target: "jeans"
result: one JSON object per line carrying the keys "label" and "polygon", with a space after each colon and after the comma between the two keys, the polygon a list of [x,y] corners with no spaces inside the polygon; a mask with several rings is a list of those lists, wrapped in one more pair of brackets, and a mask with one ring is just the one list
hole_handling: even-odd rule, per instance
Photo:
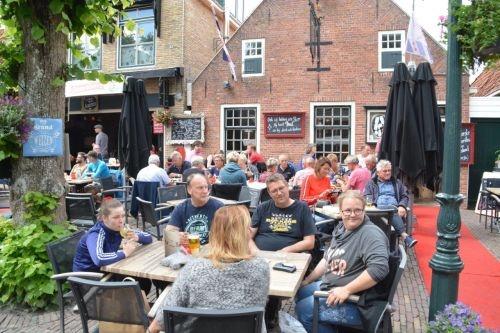
{"label": "jeans", "polygon": [[[326,298],[319,298],[319,310],[318,333],[336,333],[337,331],[336,325],[340,324],[355,325],[361,325],[361,320],[359,311],[354,303],[347,302],[333,306],[326,305]],[[320,281],[316,281],[299,289],[296,298],[296,303],[295,310],[298,319],[302,324],[308,333],[312,332],[314,299],[313,292],[320,289]]]}
{"label": "jeans", "polygon": [[[398,215],[397,211],[396,211],[393,216],[390,222],[390,223],[394,228],[395,231],[398,236],[401,236],[402,233],[405,232],[405,228],[403,219]],[[378,206],[378,208],[393,208],[396,206]]]}

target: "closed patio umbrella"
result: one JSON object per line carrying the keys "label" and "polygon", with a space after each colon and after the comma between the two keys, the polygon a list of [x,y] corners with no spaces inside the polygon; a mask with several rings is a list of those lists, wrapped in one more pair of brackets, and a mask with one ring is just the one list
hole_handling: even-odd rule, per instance
{"label": "closed patio umbrella", "polygon": [[379,158],[391,161],[393,168],[393,174],[397,177],[405,177],[414,182],[418,176],[423,172],[425,166],[424,155],[417,126],[417,123],[410,88],[411,75],[404,63],[397,63],[395,67],[390,83],[390,91],[387,106],[383,133],[380,147]]}
{"label": "closed patio umbrella", "polygon": [[138,80],[132,77],[128,77],[124,86],[124,95],[120,120],[119,124],[118,145],[118,155],[122,169],[125,168],[127,175],[135,178],[139,170],[148,165],[148,159],[152,143],[152,138],[151,117],[146,99],[146,92],[143,80]]}
{"label": "closed patio umbrella", "polygon": [[414,77],[415,84],[413,95],[415,110],[420,138],[425,157],[425,168],[422,177],[423,182],[426,187],[432,190],[437,190],[438,180],[443,167],[443,145],[444,143],[443,130],[437,104],[436,93],[435,91],[436,81],[433,75],[431,67],[429,63],[425,62],[419,64],[416,70]]}

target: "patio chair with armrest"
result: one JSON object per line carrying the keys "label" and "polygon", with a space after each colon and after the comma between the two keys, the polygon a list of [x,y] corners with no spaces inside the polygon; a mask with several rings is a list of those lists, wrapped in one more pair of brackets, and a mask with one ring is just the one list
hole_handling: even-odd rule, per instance
{"label": "patio chair with armrest", "polygon": [[242,186],[242,184],[241,183],[235,184],[217,184],[217,183],[212,185],[212,188],[211,195],[217,197],[229,200],[233,200],[238,201]]}
{"label": "patio chair with armrest", "polygon": [[264,308],[260,307],[253,307],[242,309],[221,310],[203,309],[199,309],[176,307],[164,307],[164,314],[165,331],[169,333],[214,333],[227,332],[250,333],[258,333],[262,332]]}
{"label": "patio chair with armrest", "polygon": [[[187,198],[187,193],[185,185],[173,185],[175,186],[163,187],[158,187],[158,203],[165,203],[172,200],[176,200],[183,199]],[[162,218],[166,217],[172,213],[174,207],[170,207],[170,210],[162,210],[161,215]]]}
{"label": "patio chair with armrest", "polygon": [[398,236],[396,235],[395,231],[390,222],[395,214],[397,214],[397,208],[388,207],[386,208],[377,208],[377,210],[367,210],[366,215],[370,218],[371,222],[378,226],[384,233],[388,237],[390,244],[390,248],[391,252],[395,251],[398,240]]}
{"label": "patio chair with armrest", "polygon": [[65,198],[66,208],[66,212],[70,223],[80,228],[89,229],[97,223],[97,212],[95,206],[94,201],[90,193],[88,194],[83,194],[79,195],[75,194],[67,195]]}
{"label": "patio chair with armrest", "polygon": [[46,250],[54,272],[55,274],[51,276],[51,279],[55,280],[57,288],[57,295],[60,313],[60,331],[64,332],[65,328],[64,309],[66,299],[74,298],[72,291],[64,293],[63,287],[68,277],[75,276],[98,279],[102,278],[104,274],[96,272],[72,272],[73,259],[75,254],[78,242],[85,233],[85,231],[81,230],[66,237],[65,237],[52,242],[46,245]]}
{"label": "patio chair with armrest", "polygon": [[71,276],[68,280],[70,284],[76,300],[81,319],[83,331],[85,333],[89,333],[88,320],[96,320],[102,322],[115,323],[142,326],[145,332],[149,324],[147,316],[146,306],[138,281],[114,282],[107,282],[95,281]]}
{"label": "patio chair with armrest", "polygon": [[155,237],[161,241],[163,234],[160,230],[160,225],[167,223],[170,219],[170,215],[164,218],[160,219],[157,218],[157,214],[163,211],[171,209],[171,206],[164,206],[155,208],[152,202],[144,200],[137,196],[136,200],[138,201],[139,209],[141,216],[144,231],[146,227],[146,222],[150,224],[157,229],[157,234]]}
{"label": "patio chair with armrest", "polygon": [[139,210],[139,205],[137,197],[139,197],[152,203],[155,209],[158,202],[158,192],[157,190],[160,186],[160,182],[155,182],[139,181],[135,180],[133,184],[132,197],[131,205],[130,214],[136,218],[137,218]]}
{"label": "patio chair with armrest", "polygon": [[[407,256],[403,246],[399,245],[397,254],[392,253],[389,257],[389,273],[383,281],[379,282],[378,287],[386,292],[387,296],[387,301],[385,307],[381,313],[373,332],[374,333],[381,331],[385,333],[392,332],[391,313],[395,312],[395,309],[392,303],[400,280],[405,268],[407,260]],[[313,333],[318,333],[319,311],[319,300],[322,298],[328,298],[329,292],[327,291],[316,291],[314,294],[313,321]],[[355,331],[365,332],[363,326],[339,326],[340,327],[345,327]],[[351,295],[348,300],[349,302],[356,303],[360,302],[360,297],[357,295]]]}

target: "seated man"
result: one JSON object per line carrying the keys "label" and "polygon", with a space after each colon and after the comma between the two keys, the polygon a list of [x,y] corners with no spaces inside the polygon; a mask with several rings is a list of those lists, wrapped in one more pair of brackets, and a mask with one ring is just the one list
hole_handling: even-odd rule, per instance
{"label": "seated man", "polygon": [[350,171],[346,184],[341,182],[342,187],[342,191],[346,191],[351,189],[358,190],[363,193],[367,182],[370,180],[371,176],[370,172],[366,168],[362,168],[359,164],[358,158],[356,156],[348,155],[345,160],[346,165]]}
{"label": "seated man", "polygon": [[304,164],[304,169],[297,171],[297,172],[293,178],[292,182],[292,186],[297,187],[295,186],[301,187],[305,179],[309,176],[314,174],[315,172],[314,168],[316,161],[316,160],[311,157],[307,157],[304,159],[303,166]]}
{"label": "seated man", "polygon": [[183,172],[182,177],[183,182],[186,182],[188,177],[193,174],[196,174],[205,175],[204,169],[205,170],[204,162],[202,157],[195,156],[192,160],[191,167],[192,168],[187,169]]}
{"label": "seated man", "polygon": [[223,204],[219,201],[209,197],[208,179],[203,175],[199,174],[192,174],[187,179],[187,191],[192,196],[176,207],[171,215],[171,219],[165,230],[173,230],[180,231],[180,243],[187,246],[188,242],[186,234],[193,233],[199,234],[201,246],[208,243],[208,236],[212,220],[215,213]]}
{"label": "seated man", "polygon": [[278,160],[274,158],[269,158],[266,163],[266,171],[260,174],[259,178],[259,182],[266,182],[266,179],[270,176],[276,173],[277,173],[278,164]]}
{"label": "seated man", "polygon": [[75,175],[76,179],[78,179],[82,178],[87,169],[86,156],[84,152],[78,152],[75,165],[73,167],[70,172],[70,175],[73,174]]}
{"label": "seated man", "polygon": [[[112,264],[129,256],[136,250],[137,243],[144,244],[148,244],[152,242],[152,238],[150,234],[142,232],[138,230],[128,231],[123,245],[123,249],[119,249],[123,239],[119,231],[124,228],[125,211],[121,203],[115,199],[104,200],[100,208],[100,216],[101,220],[86,233],[82,237],[79,242],[73,262],[73,271],[99,272],[101,267]],[[141,287],[148,294],[151,286],[151,281],[147,279],[139,279]],[[124,276],[118,277],[114,275],[114,279],[118,281],[122,280]]]}
{"label": "seated man", "polygon": [[136,179],[137,181],[154,182],[158,182],[162,188],[166,186],[171,182],[169,178],[166,171],[162,168],[159,167],[160,163],[160,159],[158,155],[152,154],[148,160],[148,166],[141,169],[138,173]]}
{"label": "seated man", "polygon": [[183,172],[188,169],[191,168],[191,163],[187,161],[184,161],[183,157],[182,156],[178,151],[174,151],[171,155],[172,163],[172,165],[168,168],[167,173],[169,177],[178,177],[182,176]]}
{"label": "seated man", "polygon": [[289,158],[287,154],[282,154],[278,156],[279,165],[276,171],[281,174],[282,174],[287,182],[296,175],[295,169],[291,163],[289,162]]}
{"label": "seated man", "polygon": [[98,154],[94,151],[89,151],[87,155],[88,161],[87,169],[84,175],[88,176],[93,178],[93,180],[97,180],[101,178],[109,177],[110,175],[109,169],[105,162],[99,159],[98,158]]}
{"label": "seated man", "polygon": [[[288,252],[301,252],[314,249],[316,228],[314,222],[311,212],[306,203],[302,201],[297,201],[290,198],[288,184],[282,174],[275,173],[267,178],[266,183],[267,188],[272,200],[269,200],[258,206],[252,218],[251,230],[250,247],[253,251],[260,250]],[[266,323],[269,329],[275,326],[275,321],[278,316],[278,312],[281,307],[281,299],[277,297],[270,297],[266,309],[265,315]]]}
{"label": "seated man", "polygon": [[407,189],[401,181],[392,177],[392,165],[390,161],[385,160],[381,160],[376,164],[377,175],[368,182],[365,189],[365,195],[367,200],[372,202],[376,206],[381,208],[386,207],[397,207],[397,214],[394,215],[392,219],[391,224],[394,228],[398,236],[402,238],[406,246],[411,248],[418,242],[405,232],[403,218],[405,218],[407,213],[406,208],[408,206],[409,200]]}

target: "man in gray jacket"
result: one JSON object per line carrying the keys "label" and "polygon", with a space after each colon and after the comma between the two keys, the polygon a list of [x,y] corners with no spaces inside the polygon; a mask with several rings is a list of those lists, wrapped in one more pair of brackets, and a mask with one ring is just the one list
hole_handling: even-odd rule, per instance
{"label": "man in gray jacket", "polygon": [[378,207],[397,207],[397,214],[394,215],[391,221],[391,224],[394,228],[398,236],[402,238],[406,246],[410,248],[416,245],[417,241],[412,236],[408,235],[405,231],[403,219],[406,217],[407,213],[406,207],[408,206],[409,200],[407,189],[401,181],[392,177],[392,166],[390,161],[384,160],[380,160],[377,164],[376,168],[377,172],[376,176],[371,179],[366,185],[364,193],[367,201],[371,202]]}
{"label": "man in gray jacket", "polygon": [[94,130],[96,134],[95,143],[97,145],[100,147],[101,157],[102,155],[103,160],[108,158],[108,135],[103,132],[103,126],[99,124],[98,124],[94,126]]}

